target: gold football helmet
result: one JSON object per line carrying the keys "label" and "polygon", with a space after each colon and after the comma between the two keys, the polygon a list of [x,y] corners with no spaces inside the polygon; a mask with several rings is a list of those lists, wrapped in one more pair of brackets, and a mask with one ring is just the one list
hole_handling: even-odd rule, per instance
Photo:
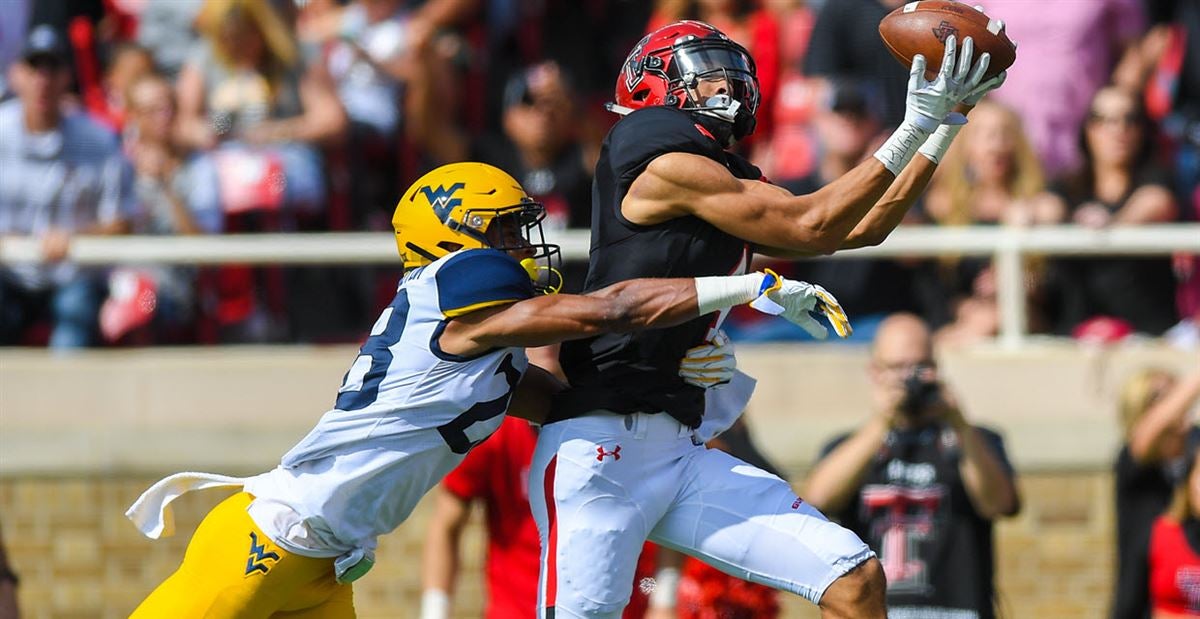
{"label": "gold football helmet", "polygon": [[545,215],[544,206],[532,200],[513,177],[496,167],[479,162],[464,162],[444,165],[429,172],[413,183],[398,203],[392,221],[399,251],[406,269],[425,266],[454,251],[473,248],[490,248],[515,254],[535,283],[535,287],[544,292],[556,292],[561,286],[559,246],[545,243],[541,222]]}

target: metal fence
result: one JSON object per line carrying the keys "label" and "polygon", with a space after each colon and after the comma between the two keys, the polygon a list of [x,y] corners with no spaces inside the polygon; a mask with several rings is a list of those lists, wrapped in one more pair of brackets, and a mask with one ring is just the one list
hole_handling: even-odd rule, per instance
{"label": "metal fence", "polygon": [[[1020,347],[1027,334],[1022,263],[1024,256],[1168,255],[1177,252],[1200,254],[1200,224],[1172,224],[1136,227],[1117,227],[1093,230],[1070,226],[1029,228],[908,226],[897,229],[880,246],[837,252],[833,257],[875,257],[992,256],[996,270],[1001,321],[1000,342],[1007,347]],[[210,236],[170,236],[76,237],[71,243],[69,259],[79,264],[103,265],[170,264],[252,264],[333,265],[397,263],[397,252],[393,235],[386,233],[308,233],[300,234],[249,234]],[[40,243],[34,238],[0,237],[0,264],[42,261]],[[565,259],[586,259],[590,235],[585,229],[551,233],[551,240],[561,245]]]}

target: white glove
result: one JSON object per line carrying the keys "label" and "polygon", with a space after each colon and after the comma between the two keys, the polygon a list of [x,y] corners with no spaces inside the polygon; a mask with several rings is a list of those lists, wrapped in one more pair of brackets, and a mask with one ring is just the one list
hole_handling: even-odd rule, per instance
{"label": "white glove", "polygon": [[689,349],[681,362],[679,373],[686,383],[706,389],[728,383],[733,377],[736,367],[736,361],[733,344],[723,331],[717,331],[716,335],[706,344]]}
{"label": "white glove", "polygon": [[962,103],[971,106],[978,104],[981,99],[988,93],[1002,86],[1007,77],[1007,71],[1002,71],[996,76],[985,82],[979,84],[967,94]]}
{"label": "white glove", "polygon": [[839,337],[846,338],[853,332],[847,316],[835,297],[819,285],[782,278],[769,269],[765,269],[767,276],[776,278],[772,285],[764,281],[764,290],[760,296],[750,303],[751,307],[764,313],[781,316],[806,330],[809,334],[818,339],[825,339],[828,335],[828,329],[810,314],[814,312],[823,315],[834,328]]}
{"label": "white glove", "polygon": [[990,62],[990,54],[985,52],[972,68],[971,64],[974,48],[973,41],[969,36],[964,42],[961,52],[957,52],[957,39],[953,34],[946,38],[944,57],[937,77],[930,83],[924,77],[927,62],[923,54],[914,56],[910,72],[906,105],[905,121],[927,132],[933,132],[941,123],[956,124],[965,124],[965,117],[952,111],[953,107],[975,91],[980,84]]}

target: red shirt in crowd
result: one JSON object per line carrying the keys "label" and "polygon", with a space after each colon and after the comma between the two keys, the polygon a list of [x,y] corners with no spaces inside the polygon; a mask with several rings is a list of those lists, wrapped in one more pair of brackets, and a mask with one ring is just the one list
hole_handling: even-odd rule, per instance
{"label": "red shirt in crowd", "polygon": [[[540,557],[540,540],[529,505],[527,480],[537,438],[536,431],[524,420],[508,417],[490,438],[472,450],[460,465],[444,479],[443,486],[447,491],[465,501],[481,499],[485,507],[487,535],[487,552],[484,569],[488,592],[485,619],[515,619],[535,617]],[[637,619],[644,615],[648,599],[636,584],[653,573],[652,546],[646,545],[638,565],[633,596],[623,615],[624,619]]]}
{"label": "red shirt in crowd", "polygon": [[1200,554],[1189,544],[1180,522],[1168,517],[1159,517],[1155,522],[1152,530],[1149,551],[1149,578],[1151,605],[1154,611],[1195,616],[1200,616]]}

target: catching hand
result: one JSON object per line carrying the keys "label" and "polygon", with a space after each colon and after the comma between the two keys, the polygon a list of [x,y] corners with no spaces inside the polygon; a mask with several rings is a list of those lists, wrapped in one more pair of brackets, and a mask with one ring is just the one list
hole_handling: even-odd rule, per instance
{"label": "catching hand", "polygon": [[686,383],[706,389],[712,387],[728,383],[733,377],[736,366],[734,346],[724,332],[718,331],[709,343],[689,349],[681,362],[679,373]]}
{"label": "catching hand", "polygon": [[825,339],[828,335],[828,329],[812,316],[814,312],[823,315],[834,328],[839,337],[846,339],[853,331],[847,316],[835,297],[819,285],[782,278],[767,268],[763,285],[764,289],[759,297],[750,303],[751,307],[764,313],[781,316],[806,330],[809,334],[818,339]]}
{"label": "catching hand", "polygon": [[975,45],[970,37],[966,38],[960,53],[956,37],[952,35],[946,38],[944,57],[937,77],[931,83],[924,78],[927,62],[921,54],[914,56],[910,72],[905,120],[928,132],[934,131],[940,123],[963,124],[966,118],[960,114],[951,112],[953,107],[975,93],[990,62],[990,54],[985,52],[972,68],[971,62]]}

